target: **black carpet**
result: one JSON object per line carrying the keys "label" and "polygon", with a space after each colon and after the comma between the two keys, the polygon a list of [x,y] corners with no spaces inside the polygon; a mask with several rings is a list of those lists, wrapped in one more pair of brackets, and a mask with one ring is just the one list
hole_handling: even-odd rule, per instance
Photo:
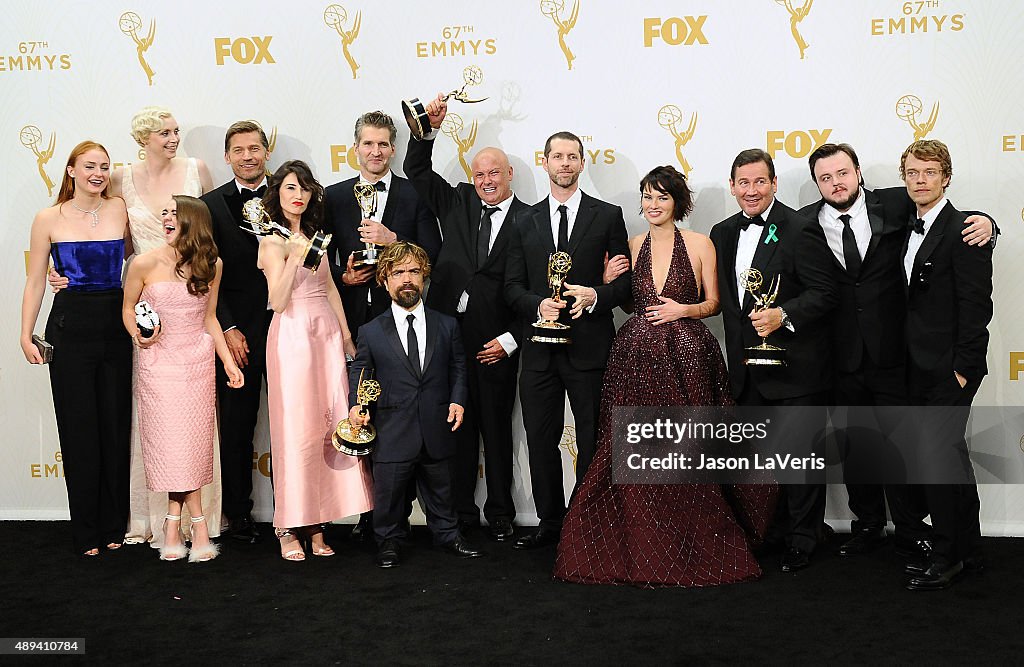
{"label": "black carpet", "polygon": [[384,571],[373,566],[374,546],[347,541],[348,527],[332,527],[327,536],[339,555],[296,563],[282,562],[273,539],[251,546],[223,538],[223,555],[210,563],[161,562],[151,547],[130,545],[89,560],[70,553],[69,524],[57,522],[2,522],[0,544],[4,544],[0,637],[84,637],[87,654],[60,661],[160,664],[467,664],[806,663],[1019,663],[1024,652],[1024,633],[1020,628],[1024,581],[1024,539],[985,538],[983,546],[988,566],[985,573],[966,575],[946,592],[909,592],[902,589],[901,563],[888,545],[866,556],[841,559],[833,553],[845,534],[817,553],[811,568],[791,575],[778,572],[776,556],[762,559],[765,576],[757,582],[705,589],[662,589],[566,584],[550,579],[554,548],[524,553],[471,534],[472,542],[487,549],[488,558],[464,562],[432,548],[425,529],[417,526],[400,568]]}

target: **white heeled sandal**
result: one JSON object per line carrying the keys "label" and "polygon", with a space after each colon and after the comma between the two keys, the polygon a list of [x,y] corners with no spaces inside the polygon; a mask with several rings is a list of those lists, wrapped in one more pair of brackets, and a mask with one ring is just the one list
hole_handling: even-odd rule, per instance
{"label": "white heeled sandal", "polygon": [[[189,563],[202,562],[207,562],[215,558],[219,555],[219,545],[209,540],[208,545],[196,547],[193,539],[193,545],[188,556]],[[194,533],[195,524],[205,522],[205,516],[190,517]]]}
{"label": "white heeled sandal", "polygon": [[182,540],[182,544],[171,546],[166,545],[166,525],[168,521],[180,523],[181,515],[173,515],[167,514],[164,518],[163,531],[165,536],[164,545],[159,548],[160,560],[169,561],[174,561],[183,559],[190,553],[184,542],[184,538],[181,532],[179,524],[178,533]]}

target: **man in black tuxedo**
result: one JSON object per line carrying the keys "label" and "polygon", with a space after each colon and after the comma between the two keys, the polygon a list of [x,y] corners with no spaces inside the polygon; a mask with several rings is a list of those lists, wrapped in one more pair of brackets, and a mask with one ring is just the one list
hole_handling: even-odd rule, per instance
{"label": "man in black tuxedo", "polygon": [[960,242],[965,217],[944,196],[952,175],[951,158],[947,146],[938,140],[920,140],[907,147],[901,159],[900,172],[916,208],[912,230],[904,249],[904,267],[907,292],[906,338],[908,391],[910,405],[938,407],[924,418],[920,447],[924,461],[945,461],[948,467],[938,472],[946,478],[923,486],[932,522],[933,547],[930,562],[919,567],[907,566],[912,577],[906,587],[912,590],[932,590],[946,588],[963,570],[966,563],[977,564],[975,551],[980,537],[979,498],[964,436],[972,401],[987,371],[988,324],[992,316],[992,246],[973,246]]}
{"label": "man in black tuxedo", "polygon": [[377,268],[377,281],[385,285],[394,302],[389,309],[365,325],[363,335],[359,336],[356,358],[349,367],[351,423],[361,426],[369,422],[369,415],[361,415],[356,396],[361,376],[375,378],[381,386],[381,393],[373,408],[378,441],[373,455],[374,483],[373,530],[378,543],[377,566],[387,568],[399,565],[398,541],[404,536],[408,484],[414,477],[435,544],[462,558],[474,558],[484,554],[471,548],[459,533],[452,494],[455,433],[462,424],[467,397],[464,354],[457,321],[450,317],[424,307],[421,297],[424,282],[431,270],[425,250],[413,244],[401,241],[391,244],[381,255]]}
{"label": "man in black tuxedo", "polygon": [[[801,209],[800,213],[819,222],[831,250],[839,302],[832,318],[833,363],[835,374],[833,401],[834,406],[900,406],[906,404],[904,324],[906,304],[902,266],[903,250],[914,205],[904,186],[871,191],[864,188],[858,156],[849,144],[827,144],[818,147],[809,158],[809,168],[823,199]],[[864,483],[883,479],[882,459],[873,459],[871,438],[862,430],[862,436],[846,438],[849,507],[856,517],[851,527],[851,538],[840,547],[839,554],[845,556],[868,552],[886,539],[886,498],[895,527],[896,548],[904,556],[919,559],[926,557],[929,546],[929,527],[922,521],[927,513],[920,488],[895,484]],[[991,221],[982,216],[971,217],[972,226],[964,228],[964,243],[987,243],[993,231]],[[883,420],[889,411],[879,411],[875,417]],[[882,425],[882,433],[891,432],[891,425]],[[888,466],[893,473],[899,473],[895,466]]]}
{"label": "man in black tuxedo", "polygon": [[[384,247],[398,239],[418,244],[426,250],[432,262],[436,259],[441,243],[437,221],[406,179],[392,173],[390,164],[395,152],[396,128],[390,116],[378,110],[360,115],[355,124],[355,143],[353,149],[357,154],[361,172],[358,176],[327,187],[325,191],[325,208],[326,228],[333,236],[328,252],[332,274],[339,291],[353,339],[357,338],[359,327],[387,310],[391,302],[386,290],[375,282],[373,265],[353,266],[353,252],[365,249],[367,241]],[[356,200],[353,187],[360,182],[372,185],[377,189],[376,208],[369,217],[365,217]]]}
{"label": "man in black tuxedo", "polygon": [[219,414],[221,472],[223,492],[223,510],[229,521],[229,535],[242,541],[254,542],[260,537],[251,516],[252,498],[253,439],[266,369],[266,338],[273,312],[268,309],[268,291],[265,277],[257,265],[258,238],[243,230],[242,204],[249,199],[262,196],[266,190],[266,164],[269,142],[262,128],[254,121],[239,121],[228,127],[225,138],[225,160],[231,167],[234,179],[201,197],[210,210],[213,223],[213,234],[223,266],[217,309],[218,320],[225,329],[224,336],[235,362],[244,373],[245,383],[242,389],[230,389],[221,362],[217,362],[217,391]]}
{"label": "man in black tuxedo", "polygon": [[[517,540],[514,548],[529,549],[557,543],[566,508],[559,445],[564,426],[564,407],[566,394],[573,412],[577,444],[576,483],[582,479],[595,453],[597,419],[603,375],[615,331],[612,310],[630,299],[631,271],[603,285],[605,257],[629,256],[626,231],[621,208],[586,195],[579,189],[578,178],[584,167],[583,142],[571,132],[558,132],[546,140],[542,164],[550,179],[550,196],[518,213],[512,223],[506,267],[505,298],[520,318],[523,340],[520,398],[528,444],[532,490],[540,522],[538,530]],[[565,301],[553,301],[548,280],[548,259],[556,250],[569,253],[573,263],[565,279]],[[536,332],[530,325],[539,318],[571,325],[569,345],[531,341],[530,336]]]}
{"label": "man in black tuxedo", "polygon": [[457,433],[458,451],[456,458],[455,501],[461,527],[479,526],[480,511],[475,501],[481,435],[484,443],[484,467],[487,495],[483,510],[492,540],[505,541],[513,537],[516,511],[513,499],[513,447],[512,418],[515,400],[521,329],[515,325],[515,314],[502,297],[511,217],[526,207],[511,191],[513,170],[503,150],[484,147],[472,160],[473,184],[463,183],[452,186],[433,170],[431,157],[436,133],[447,113],[447,105],[440,96],[425,107],[433,130],[421,140],[411,138],[403,167],[420,196],[440,222],[444,238],[426,299],[427,306],[458,319],[465,348],[470,401],[463,426]]}
{"label": "man in black tuxedo", "polygon": [[[739,405],[762,406],[827,406],[831,384],[831,369],[825,361],[831,353],[827,318],[836,302],[828,248],[820,227],[774,198],[777,182],[772,158],[762,149],[748,149],[738,154],[731,167],[730,188],[742,211],[713,226],[710,236],[718,254],[718,274],[732,393]],[[780,564],[786,573],[806,567],[824,528],[824,486],[820,484],[783,485],[779,510],[785,513],[784,526],[786,550]],[[752,313],[755,304],[740,275],[748,268],[760,270],[765,292],[777,277],[781,278],[774,308]],[[745,348],[757,346],[769,334],[777,346],[785,348],[785,366],[744,365]],[[822,410],[821,427],[825,426],[825,414]],[[817,430],[810,425],[804,425],[804,430]]]}

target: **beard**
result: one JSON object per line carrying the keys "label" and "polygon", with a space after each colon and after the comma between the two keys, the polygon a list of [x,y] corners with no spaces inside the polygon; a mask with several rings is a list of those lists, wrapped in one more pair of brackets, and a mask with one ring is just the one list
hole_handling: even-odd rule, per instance
{"label": "beard", "polygon": [[560,187],[567,188],[577,183],[581,173],[578,172],[574,173],[558,173],[550,175],[550,180]]}
{"label": "beard", "polygon": [[824,198],[826,202],[835,208],[840,211],[848,211],[856,201],[858,197],[861,188],[859,186],[848,195],[845,199],[834,199],[827,197]]}
{"label": "beard", "polygon": [[421,293],[418,287],[414,286],[402,286],[397,292],[394,297],[395,302],[402,308],[407,309],[414,307],[420,300]]}

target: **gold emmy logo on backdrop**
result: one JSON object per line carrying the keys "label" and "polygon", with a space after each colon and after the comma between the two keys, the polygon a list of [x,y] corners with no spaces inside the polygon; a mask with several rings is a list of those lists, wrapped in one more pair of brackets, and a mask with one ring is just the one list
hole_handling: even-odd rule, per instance
{"label": "gold emmy logo on backdrop", "polygon": [[578,452],[575,427],[570,425],[565,425],[563,431],[560,442],[559,447],[565,449],[570,455],[575,473],[577,466]]}
{"label": "gold emmy logo on backdrop", "polygon": [[575,25],[579,14],[579,0],[574,0],[572,9],[568,19],[563,19],[561,15],[564,8],[564,0],[540,0],[540,10],[543,15],[551,19],[557,28],[559,45],[567,61],[568,69],[572,70],[572,64],[575,57],[566,43],[565,38]]}
{"label": "gold emmy logo on backdrop", "polygon": [[791,33],[800,51],[800,59],[805,59],[805,50],[809,46],[798,30],[798,25],[810,12],[814,0],[807,0],[801,7],[795,8],[790,0],[775,0],[777,4],[781,5],[787,10],[790,15],[790,19]]}
{"label": "gold emmy logo on backdrop", "polygon": [[330,4],[324,11],[323,19],[327,26],[335,30],[341,38],[343,47],[343,54],[352,72],[353,79],[357,78],[357,71],[359,65],[351,54],[349,48],[358,36],[361,25],[361,12],[357,11],[353,20],[353,27],[349,30],[344,29],[348,18],[345,8],[337,4]]}
{"label": "gold emmy logo on backdrop", "polygon": [[458,159],[466,175],[467,181],[472,181],[472,175],[470,167],[465,158],[466,154],[474,146],[478,128],[478,121],[473,119],[468,136],[464,138],[460,136],[464,126],[463,119],[457,114],[451,113],[446,115],[441,124],[440,130],[456,144],[458,151]]}
{"label": "gold emmy logo on backdrop", "polygon": [[40,145],[42,141],[42,132],[37,126],[31,125],[26,125],[20,131],[20,140],[23,146],[30,149],[36,157],[38,171],[48,191],[48,196],[52,196],[52,192],[54,184],[47,174],[44,167],[54,154],[56,140],[55,133],[51,133],[48,145],[46,150],[40,150]]}
{"label": "gold emmy logo on backdrop", "polygon": [[1018,381],[1022,373],[1024,373],[1024,352],[1014,351],[1009,352],[1009,381]]}
{"label": "gold emmy logo on backdrop", "polygon": [[276,145],[277,138],[278,134],[276,125],[274,126],[268,136],[268,142],[267,153],[268,157],[274,152]]}
{"label": "gold emmy logo on backdrop", "polygon": [[697,112],[692,113],[685,132],[680,132],[679,127],[683,119],[683,114],[680,108],[672,103],[660,108],[658,112],[658,121],[659,125],[669,131],[675,139],[675,153],[682,170],[684,177],[688,178],[692,168],[684,156],[682,149],[692,137],[695,131],[697,120]]}
{"label": "gold emmy logo on backdrop", "polygon": [[122,33],[132,38],[137,48],[137,56],[140,64],[148,79],[148,84],[152,87],[154,72],[143,55],[153,44],[155,33],[155,19],[151,20],[148,33],[145,38],[140,38],[138,32],[142,27],[143,23],[140,17],[134,12],[126,11],[119,18],[119,27]]}
{"label": "gold emmy logo on backdrop", "polygon": [[933,129],[938,116],[939,102],[934,102],[930,114],[926,122],[920,123],[919,118],[923,110],[923,104],[920,98],[915,95],[909,94],[901,97],[896,103],[896,116],[911,125],[914,130],[914,142],[923,139]]}

